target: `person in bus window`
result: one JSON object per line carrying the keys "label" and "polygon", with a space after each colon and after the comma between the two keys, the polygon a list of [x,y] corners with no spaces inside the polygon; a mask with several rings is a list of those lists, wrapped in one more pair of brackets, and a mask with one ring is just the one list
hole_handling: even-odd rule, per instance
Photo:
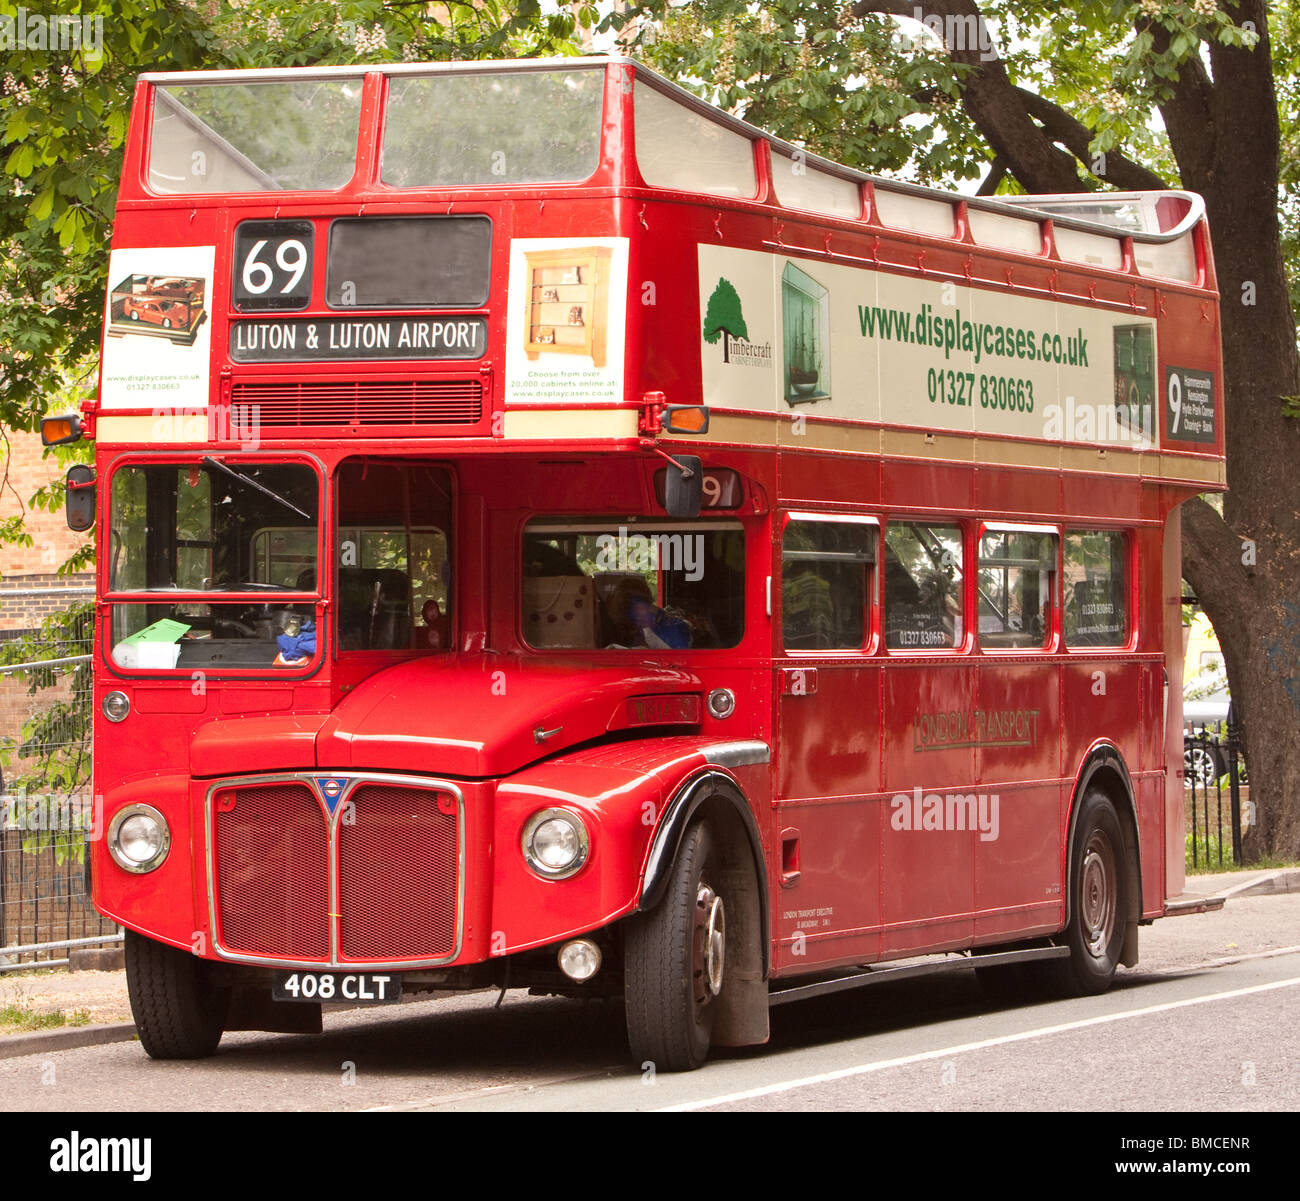
{"label": "person in bus window", "polygon": [[679,649],[691,645],[690,625],[680,617],[668,614],[656,604],[645,581],[638,578],[620,580],[606,605],[611,618],[613,636],[609,645],[616,647],[647,647],[655,649]]}

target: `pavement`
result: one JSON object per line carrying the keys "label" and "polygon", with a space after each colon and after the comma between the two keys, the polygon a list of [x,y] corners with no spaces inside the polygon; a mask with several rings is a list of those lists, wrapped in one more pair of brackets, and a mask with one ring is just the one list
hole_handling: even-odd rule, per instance
{"label": "pavement", "polygon": [[[0,1059],[39,1054],[106,1043],[131,1041],[136,1037],[123,970],[95,970],[73,971],[59,968],[0,974],[0,1012],[8,1005],[42,1014],[62,1013],[69,1024],[28,1033],[0,1023]],[[1300,891],[1300,868],[1236,871],[1187,877],[1185,895],[1224,896],[1230,904],[1233,898]]]}

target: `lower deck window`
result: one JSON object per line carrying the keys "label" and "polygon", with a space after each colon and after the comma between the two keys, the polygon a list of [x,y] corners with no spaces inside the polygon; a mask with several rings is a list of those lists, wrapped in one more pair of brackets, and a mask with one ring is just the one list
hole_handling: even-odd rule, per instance
{"label": "lower deck window", "polygon": [[885,535],[885,627],[887,648],[905,650],[931,650],[957,647],[963,639],[962,594],[963,582],[963,547],[961,526],[915,521],[890,522]]}
{"label": "lower deck window", "polygon": [[1053,596],[1056,573],[1057,536],[1047,532],[989,528],[981,538],[978,580],[980,645],[987,649],[1023,649],[1044,647],[1051,641]]}
{"label": "lower deck window", "polygon": [[704,521],[687,525],[631,520],[546,519],[530,523],[524,533],[521,568],[523,637],[535,648],[678,650],[735,647],[743,636],[744,538],[738,522]]}
{"label": "lower deck window", "polygon": [[1064,636],[1067,647],[1099,646],[1118,647],[1127,644],[1129,630],[1128,595],[1127,542],[1122,530],[1069,531],[1065,536],[1063,607]]}

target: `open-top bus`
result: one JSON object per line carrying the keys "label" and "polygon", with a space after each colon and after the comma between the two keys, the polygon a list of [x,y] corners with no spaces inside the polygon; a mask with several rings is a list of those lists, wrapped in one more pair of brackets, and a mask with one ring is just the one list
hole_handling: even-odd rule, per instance
{"label": "open-top bus", "polygon": [[671,1070],[699,1066],[711,1046],[763,1043],[771,1004],[939,967],[974,967],[991,990],[1100,992],[1137,954],[1141,924],[1205,905],[1183,893],[1178,503],[1224,483],[1218,301],[1202,202],[1186,192],[971,199],[861,175],[730,118],[630,60],[597,59],[146,75],[135,93],[109,280],[178,281],[207,308],[185,339],[105,337],[99,396],[83,412],[96,441],[99,557],[94,775],[107,833],[91,854],[95,906],[124,926],[132,1004],[146,1052],[162,1058],[210,1055],[226,1029],[318,1030],[321,1000],[388,1002],[428,989],[514,987],[575,996],[623,996],[633,1056]]}

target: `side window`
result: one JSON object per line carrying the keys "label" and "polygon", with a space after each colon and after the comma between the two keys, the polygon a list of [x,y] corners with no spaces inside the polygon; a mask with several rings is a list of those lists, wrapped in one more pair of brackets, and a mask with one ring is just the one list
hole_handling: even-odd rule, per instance
{"label": "side window", "polygon": [[981,646],[990,649],[1021,649],[1046,647],[1051,640],[1053,595],[1055,581],[1057,537],[1054,533],[989,527],[981,538],[978,578],[979,636]]}
{"label": "side window", "polygon": [[854,649],[862,647],[869,632],[869,583],[877,555],[878,530],[874,523],[792,518],[785,528],[782,546],[782,619],[783,645],[790,650]]}
{"label": "side window", "polygon": [[596,518],[543,518],[529,523],[522,540],[522,628],[527,644],[536,649],[673,650],[730,648],[740,644],[744,630],[744,534],[739,522],[704,520],[681,525],[663,521]]}
{"label": "side window", "polygon": [[1069,531],[1065,537],[1063,612],[1065,642],[1068,647],[1099,646],[1119,647],[1127,644],[1129,628],[1128,599],[1127,539],[1122,531]]}
{"label": "side window", "polygon": [[451,479],[446,469],[424,464],[387,463],[361,459],[344,462],[338,473],[338,523],[336,531],[337,583],[336,619],[339,650],[444,650],[450,648],[453,549],[451,543]]}
{"label": "side window", "polygon": [[890,523],[886,529],[884,577],[886,646],[891,649],[924,650],[958,647],[964,637],[963,610],[963,543],[961,526],[904,520]]}

